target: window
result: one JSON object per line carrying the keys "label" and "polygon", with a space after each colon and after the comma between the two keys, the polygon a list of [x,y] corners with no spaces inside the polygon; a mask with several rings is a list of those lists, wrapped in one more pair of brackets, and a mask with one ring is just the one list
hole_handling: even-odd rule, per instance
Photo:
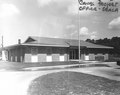
{"label": "window", "polygon": [[47,55],[51,55],[52,53],[52,49],[51,48],[47,48],[46,51]]}
{"label": "window", "polygon": [[64,55],[64,49],[62,48],[59,49],[60,55]]}
{"label": "window", "polygon": [[38,48],[36,47],[32,47],[31,50],[31,54],[33,55],[37,55],[38,53]]}

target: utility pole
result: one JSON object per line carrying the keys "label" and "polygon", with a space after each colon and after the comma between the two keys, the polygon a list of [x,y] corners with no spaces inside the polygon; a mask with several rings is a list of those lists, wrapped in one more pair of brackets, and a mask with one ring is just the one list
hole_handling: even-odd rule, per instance
{"label": "utility pole", "polygon": [[79,57],[79,64],[81,59],[80,56],[80,22],[79,9],[79,0],[78,2],[78,45]]}
{"label": "utility pole", "polygon": [[1,48],[1,60],[3,60],[3,51],[4,53],[3,48],[3,37],[2,35],[2,39]]}
{"label": "utility pole", "polygon": [[2,50],[3,48],[3,35],[2,37]]}

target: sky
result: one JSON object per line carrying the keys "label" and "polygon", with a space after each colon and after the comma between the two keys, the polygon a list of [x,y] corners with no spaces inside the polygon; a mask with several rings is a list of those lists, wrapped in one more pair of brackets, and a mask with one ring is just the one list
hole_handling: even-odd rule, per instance
{"label": "sky", "polygon": [[[116,3],[117,2],[116,6],[109,7],[114,9],[118,8],[118,12],[110,12],[102,11],[103,6],[98,5],[99,0],[83,0],[83,2],[90,3],[90,2],[94,3],[94,6],[88,5],[83,5],[78,3],[78,0],[0,0],[0,44],[2,44],[2,35],[4,39],[3,41],[4,45],[4,46],[13,45],[18,43],[18,39],[21,39],[22,44],[29,36],[50,37],[57,38],[61,38],[78,39],[78,35],[79,36],[81,40],[91,39],[110,38],[117,36],[120,37],[120,0],[101,0],[101,2],[107,2]],[[84,10],[78,10],[80,6],[96,7],[98,11]],[[99,11],[98,8],[102,8]]]}

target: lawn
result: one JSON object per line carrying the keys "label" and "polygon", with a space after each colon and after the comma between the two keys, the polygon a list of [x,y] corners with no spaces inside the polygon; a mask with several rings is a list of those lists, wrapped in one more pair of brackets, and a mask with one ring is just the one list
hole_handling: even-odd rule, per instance
{"label": "lawn", "polygon": [[120,82],[118,81],[112,80],[105,78],[92,75],[88,74],[81,73],[75,72],[66,71],[62,71],[62,72],[53,73],[41,76],[32,81],[31,82],[28,89],[27,93],[29,93],[26,95],[120,95]]}
{"label": "lawn", "polygon": [[[0,69],[13,70],[20,70],[24,68],[33,67],[38,67],[47,66],[51,66],[64,65],[76,64],[80,64],[77,62],[73,62],[75,61],[71,62],[65,61],[67,62],[40,62],[34,63],[30,62],[28,63],[14,62],[0,62]],[[82,62],[81,64],[83,64]]]}
{"label": "lawn", "polygon": [[[77,61],[66,61],[64,62],[43,62],[31,63],[27,63],[13,62],[0,62],[0,69],[11,70],[18,70],[16,71],[23,70],[25,68],[38,67],[40,67],[47,66],[45,67],[50,66],[67,65],[80,64],[83,64],[79,67],[86,67],[87,64],[91,62],[85,63],[87,62],[80,62],[80,63]],[[101,66],[105,67],[109,67],[109,65],[105,64],[98,63],[100,64],[96,63],[98,64],[92,64],[88,67],[92,66],[93,68],[94,66],[101,67]],[[71,66],[73,67],[68,67],[69,68],[77,68],[80,66],[75,67],[77,66]],[[47,70],[47,69],[40,69],[43,70]],[[49,70],[51,69],[48,69],[48,71]],[[66,68],[67,70],[67,66]]]}

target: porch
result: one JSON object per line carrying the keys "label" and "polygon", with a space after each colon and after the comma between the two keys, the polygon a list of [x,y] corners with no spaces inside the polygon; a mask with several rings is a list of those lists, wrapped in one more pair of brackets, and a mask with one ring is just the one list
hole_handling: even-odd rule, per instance
{"label": "porch", "polygon": [[[70,47],[69,57],[70,61],[78,61],[79,59],[79,52],[78,47]],[[87,56],[88,52],[87,48],[85,47],[80,47],[80,59],[83,60],[88,60]]]}

